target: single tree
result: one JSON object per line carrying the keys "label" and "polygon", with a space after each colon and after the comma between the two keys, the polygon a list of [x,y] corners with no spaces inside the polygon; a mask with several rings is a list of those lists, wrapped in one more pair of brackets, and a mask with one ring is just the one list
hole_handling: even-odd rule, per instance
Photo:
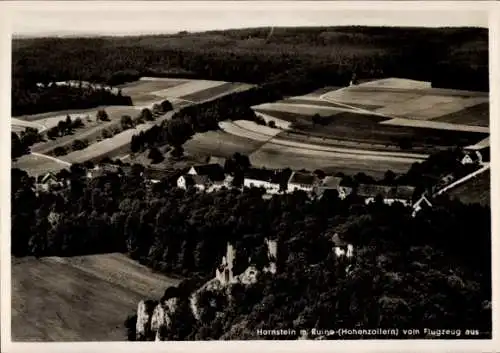
{"label": "single tree", "polygon": [[121,125],[124,130],[128,129],[132,127],[133,127],[133,121],[131,117],[132,116],[127,115],[123,115],[121,118]]}
{"label": "single tree", "polygon": [[148,158],[151,159],[152,163],[154,163],[154,164],[162,162],[164,160],[164,156],[163,155],[159,149],[155,147],[152,147],[149,152],[148,154]]}
{"label": "single tree", "polygon": [[109,117],[107,113],[104,109],[99,109],[96,115],[96,119],[102,121],[110,121]]}

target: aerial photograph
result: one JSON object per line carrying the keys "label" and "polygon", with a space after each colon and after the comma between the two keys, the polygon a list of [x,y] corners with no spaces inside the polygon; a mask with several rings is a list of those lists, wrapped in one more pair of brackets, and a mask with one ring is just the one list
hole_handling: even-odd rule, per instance
{"label": "aerial photograph", "polygon": [[82,11],[42,9],[24,12],[13,20],[11,86],[10,254],[11,342],[275,340],[483,340],[492,338],[492,266],[491,262],[489,44],[487,12],[467,13],[368,13],[330,8],[268,10],[261,7],[230,7],[218,11],[156,6],[138,11],[114,10],[113,16],[97,7]]}

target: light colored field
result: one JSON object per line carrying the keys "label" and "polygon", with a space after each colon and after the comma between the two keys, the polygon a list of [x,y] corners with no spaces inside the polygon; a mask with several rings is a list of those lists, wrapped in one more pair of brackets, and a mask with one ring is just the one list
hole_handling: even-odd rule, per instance
{"label": "light colored field", "polygon": [[435,121],[472,125],[489,127],[490,114],[489,109],[489,103],[485,102],[464,109],[450,114],[443,115],[433,120]]}
{"label": "light colored field", "polygon": [[462,184],[448,191],[449,197],[456,198],[465,203],[479,203],[483,205],[490,205],[491,184],[490,183],[490,171],[482,173]]}
{"label": "light colored field", "polygon": [[289,167],[296,170],[304,169],[311,170],[320,169],[330,173],[342,172],[350,175],[362,172],[377,178],[382,178],[384,174],[387,170],[391,170],[397,173],[403,173],[407,171],[412,163],[408,161],[406,162],[382,161],[374,161],[369,159],[355,158],[342,153],[336,154],[328,153],[325,155],[319,154],[315,151],[311,154],[298,149],[284,148],[280,145],[275,145],[268,143],[250,155],[251,163],[256,166],[271,168],[284,168]]}
{"label": "light colored field", "polygon": [[400,103],[423,96],[423,92],[393,91],[381,91],[376,88],[365,88],[354,86],[327,93],[323,95],[324,99],[330,101],[356,105],[357,104],[377,106],[387,106],[385,105]]}
{"label": "light colored field", "polygon": [[254,85],[247,84],[243,83],[234,83],[231,82],[220,85],[197,91],[193,93],[186,95],[181,96],[180,98],[189,101],[200,103],[204,102],[208,100],[213,100],[220,97],[234,93],[244,91],[254,87]]}
{"label": "light colored field", "polygon": [[226,84],[226,82],[220,81],[194,80],[192,81],[186,82],[176,86],[169,88],[150,92],[150,94],[165,98],[172,97],[182,97],[196,92]]}
{"label": "light colored field", "polygon": [[152,272],[121,254],[104,254],[66,258],[49,257],[40,259],[30,258],[12,259],[12,340],[17,341],[111,341],[126,340],[126,331],[123,325],[127,315],[135,311],[139,301],[147,298],[158,299],[169,285],[177,285],[179,280],[166,277]]}
{"label": "light colored field", "polygon": [[28,121],[20,120],[22,119],[12,117],[11,120],[12,131],[18,132],[23,131],[28,127],[34,128],[38,130],[40,133],[46,130],[47,128],[45,125],[39,122]]}
{"label": "light colored field", "polygon": [[361,86],[366,87],[381,88],[386,88],[409,89],[431,89],[431,83],[429,82],[398,78],[388,78],[386,79],[382,79],[371,81],[365,82],[358,85]]}
{"label": "light colored field", "polygon": [[488,137],[484,139],[473,145],[467,146],[468,149],[482,149],[482,148],[490,146],[490,137]]}
{"label": "light colored field", "polygon": [[161,123],[161,121],[171,118],[174,113],[175,112],[171,111],[166,114],[158,118],[153,122],[148,122],[136,126],[135,128],[126,130],[112,137],[93,144],[82,150],[72,152],[60,158],[63,160],[72,163],[82,163],[88,160],[92,160],[100,158],[117,149],[120,149],[129,144],[133,135],[151,128],[153,125]]}
{"label": "light colored field", "polygon": [[25,170],[29,175],[34,176],[41,175],[46,173],[50,171],[57,171],[68,167],[68,165],[63,162],[58,162],[54,159],[48,158],[44,156],[31,154],[21,156],[16,162],[12,162],[12,168],[17,168]]}
{"label": "light colored field", "polygon": [[230,157],[237,152],[248,155],[257,149],[262,145],[262,142],[243,137],[238,136],[221,131],[210,131],[208,132],[195,134],[191,139],[184,144],[184,148],[187,154],[194,156],[205,156],[209,155],[221,157]]}
{"label": "light colored field", "polygon": [[445,115],[454,113],[462,110],[488,101],[486,98],[478,97],[465,98],[463,97],[443,96],[427,95],[401,103],[386,106],[375,111],[379,113],[395,116],[407,117],[408,118],[425,120],[432,119]]}
{"label": "light colored field", "polygon": [[271,111],[276,111],[287,112],[304,115],[312,116],[318,114],[321,116],[330,116],[343,111],[350,111],[350,109],[343,108],[339,107],[327,107],[318,105],[308,104],[295,104],[281,103],[275,102],[277,103],[266,103],[251,107],[254,109],[261,109]]}
{"label": "light colored field", "polygon": [[489,133],[489,128],[487,127],[464,125],[447,123],[435,121],[417,120],[401,118],[392,119],[380,122],[379,124],[391,125],[416,127],[436,129],[444,130],[463,131]]}
{"label": "light colored field", "polygon": [[268,141],[272,138],[279,134],[282,130],[266,127],[268,126],[259,125],[253,122],[242,120],[236,121],[223,121],[218,124],[222,130],[229,134],[237,136],[246,138],[257,141],[264,142]]}

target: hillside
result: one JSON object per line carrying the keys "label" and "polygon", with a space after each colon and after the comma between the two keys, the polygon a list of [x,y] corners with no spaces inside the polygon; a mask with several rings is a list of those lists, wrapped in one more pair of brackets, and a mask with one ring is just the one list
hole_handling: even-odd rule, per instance
{"label": "hillside", "polygon": [[484,172],[453,189],[448,192],[450,197],[459,199],[462,203],[478,203],[482,205],[490,206],[490,195],[491,191],[490,184],[490,170]]}
{"label": "hillside", "polygon": [[80,256],[68,258],[50,257],[39,259],[29,257],[12,259],[12,341],[110,341],[125,340],[126,336],[123,329],[123,323],[127,312],[134,309],[138,301],[146,297],[157,297],[162,295],[165,287],[176,284],[180,281],[153,273],[148,269],[120,254],[104,254],[102,255]]}

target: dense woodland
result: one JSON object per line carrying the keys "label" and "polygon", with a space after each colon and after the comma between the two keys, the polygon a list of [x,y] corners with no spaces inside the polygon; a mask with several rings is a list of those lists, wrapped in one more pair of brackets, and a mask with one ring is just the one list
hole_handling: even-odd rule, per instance
{"label": "dense woodland", "polygon": [[40,87],[35,84],[38,82],[31,82],[28,84],[22,80],[13,79],[12,90],[12,115],[15,116],[40,113],[54,111],[91,108],[103,105],[132,105],[132,101],[130,97],[121,95],[121,92],[114,93],[104,88],[96,88],[92,86],[78,87],[67,85],[59,85],[47,83],[46,87]]}
{"label": "dense woodland", "polygon": [[[34,194],[32,180],[22,170],[12,169],[12,251],[14,255],[54,255],[65,256],[101,252],[126,252],[133,258],[163,273],[186,275],[193,278],[211,278],[222,257],[227,240],[235,244],[238,255],[235,271],[245,269],[249,255],[256,259],[265,257],[264,237],[276,237],[279,243],[278,258],[278,273],[275,278],[265,278],[253,289],[234,287],[236,301],[224,307],[221,315],[190,326],[188,317],[183,318],[168,335],[169,339],[255,338],[255,328],[320,327],[427,327],[476,328],[489,335],[491,320],[491,274],[490,209],[475,205],[466,205],[443,198],[431,209],[422,211],[413,219],[407,209],[399,205],[387,206],[380,202],[367,206],[355,197],[341,200],[334,195],[311,201],[303,192],[264,200],[260,190],[250,189],[244,192],[226,190],[211,194],[202,194],[173,187],[177,174],[152,187],[147,187],[140,176],[140,166],[134,166],[129,176],[105,175],[89,181],[82,166],[73,166],[67,173],[71,186],[58,192]],[[356,246],[356,259],[348,275],[332,253],[330,239],[335,232]]]}
{"label": "dense woodland", "polygon": [[38,89],[36,84],[70,80],[78,80],[116,85],[135,80],[141,76],[175,76],[245,82],[261,84],[276,81],[278,77],[287,77],[297,83],[282,87],[292,91],[298,88],[306,93],[311,87],[303,82],[305,74],[315,87],[345,84],[344,72],[356,72],[359,77],[402,77],[432,81],[434,86],[488,91],[488,34],[486,29],[470,28],[452,29],[339,27],[321,28],[275,28],[271,36],[268,28],[171,35],[128,37],[14,39],[13,44],[13,115],[38,112],[40,106],[49,107],[53,110],[88,107],[89,101],[109,104],[127,99],[108,96],[98,93],[91,94],[57,87]]}

